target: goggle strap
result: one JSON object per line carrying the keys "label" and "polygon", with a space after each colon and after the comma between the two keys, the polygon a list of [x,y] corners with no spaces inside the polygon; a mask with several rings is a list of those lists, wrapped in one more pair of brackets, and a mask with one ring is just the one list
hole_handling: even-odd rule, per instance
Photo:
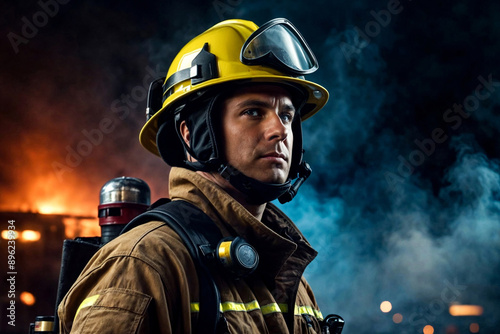
{"label": "goggle strap", "polygon": [[148,92],[147,100],[146,113],[146,119],[149,120],[157,111],[161,109],[162,103],[162,84],[166,77],[161,77],[151,82]]}

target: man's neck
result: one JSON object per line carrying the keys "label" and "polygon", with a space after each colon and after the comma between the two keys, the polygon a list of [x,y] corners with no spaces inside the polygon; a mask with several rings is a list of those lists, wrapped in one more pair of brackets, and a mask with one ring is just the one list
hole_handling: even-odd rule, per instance
{"label": "man's neck", "polygon": [[217,173],[213,173],[207,172],[197,171],[197,173],[218,185],[222,188],[232,197],[238,202],[246,209],[255,217],[260,221],[262,218],[264,211],[266,207],[266,203],[258,205],[247,203],[246,196],[229,183],[229,182]]}

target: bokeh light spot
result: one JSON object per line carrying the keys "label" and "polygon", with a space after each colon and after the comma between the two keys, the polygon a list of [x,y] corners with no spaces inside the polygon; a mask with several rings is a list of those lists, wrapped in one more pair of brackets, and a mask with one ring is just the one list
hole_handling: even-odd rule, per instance
{"label": "bokeh light spot", "polygon": [[469,327],[470,332],[473,333],[478,333],[479,331],[479,327],[478,323],[471,323]]}
{"label": "bokeh light spot", "polygon": [[385,313],[387,313],[391,311],[392,309],[392,304],[388,301],[383,301],[380,305],[380,310]]}
{"label": "bokeh light spot", "polygon": [[423,329],[423,333],[426,334],[432,334],[434,333],[434,329],[433,326],[429,325],[426,325]]}
{"label": "bokeh light spot", "polygon": [[20,295],[20,299],[22,303],[28,306],[31,306],[35,304],[36,300],[36,299],[32,293],[24,291]]}
{"label": "bokeh light spot", "polygon": [[403,320],[403,316],[401,315],[403,314],[397,313],[395,314],[394,314],[392,318],[394,323],[400,324]]}

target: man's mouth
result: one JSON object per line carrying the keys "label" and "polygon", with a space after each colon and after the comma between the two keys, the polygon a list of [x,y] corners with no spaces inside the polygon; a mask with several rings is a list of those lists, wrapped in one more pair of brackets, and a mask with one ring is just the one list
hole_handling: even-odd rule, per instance
{"label": "man's mouth", "polygon": [[271,160],[282,161],[286,162],[287,161],[287,157],[285,154],[277,152],[270,152],[263,155],[262,158]]}

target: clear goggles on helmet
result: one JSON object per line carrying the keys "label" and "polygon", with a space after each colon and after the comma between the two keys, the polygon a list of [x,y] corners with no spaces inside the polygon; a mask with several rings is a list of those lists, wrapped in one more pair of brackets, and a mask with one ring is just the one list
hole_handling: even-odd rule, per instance
{"label": "clear goggles on helmet", "polygon": [[261,65],[271,67],[281,71],[286,74],[295,75],[303,75],[311,73],[317,70],[319,66],[317,61],[312,51],[303,37],[290,21],[282,18],[277,18],[266,23],[251,34],[242,47],[240,55],[240,59],[243,64],[250,65]]}

